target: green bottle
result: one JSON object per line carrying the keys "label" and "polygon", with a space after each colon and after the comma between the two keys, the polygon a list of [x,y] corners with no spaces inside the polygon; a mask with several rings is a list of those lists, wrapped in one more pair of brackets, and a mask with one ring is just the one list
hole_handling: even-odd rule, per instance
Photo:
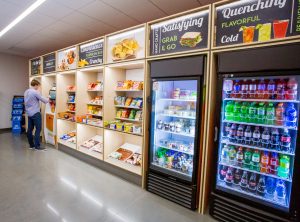
{"label": "green bottle", "polygon": [[256,171],[258,171],[259,173],[260,169],[260,152],[257,150],[256,149],[252,156],[251,162],[251,166],[250,169]]}
{"label": "green bottle", "polygon": [[249,107],[248,114],[248,122],[251,123],[256,123],[257,121],[257,106],[256,102],[252,102]]}
{"label": "green bottle", "polygon": [[244,158],[243,163],[244,161],[243,167],[249,169],[250,167],[250,165],[252,157],[252,153],[250,149],[247,149],[245,153],[244,154]]}
{"label": "green bottle", "polygon": [[229,158],[229,163],[232,165],[234,165],[236,160],[236,150],[234,146],[230,146],[229,153],[228,152]]}
{"label": "green bottle", "polygon": [[265,118],[266,110],[264,104],[265,103],[260,102],[262,103],[259,103],[257,110],[257,123],[264,124],[265,122]]}
{"label": "green bottle", "polygon": [[274,103],[269,103],[266,110],[266,118],[265,123],[270,125],[274,125],[275,115],[275,108],[273,104]]}
{"label": "green bottle", "polygon": [[233,103],[234,102],[230,101],[226,103],[225,108],[225,119],[229,121],[232,121],[233,119]]}
{"label": "green bottle", "polygon": [[241,122],[247,122],[248,114],[248,104],[247,102],[243,102],[241,108],[241,113],[240,117],[242,118],[240,118]]}
{"label": "green bottle", "polygon": [[241,106],[240,102],[235,102],[233,109],[233,116],[234,114],[233,120],[239,122],[241,121]]}

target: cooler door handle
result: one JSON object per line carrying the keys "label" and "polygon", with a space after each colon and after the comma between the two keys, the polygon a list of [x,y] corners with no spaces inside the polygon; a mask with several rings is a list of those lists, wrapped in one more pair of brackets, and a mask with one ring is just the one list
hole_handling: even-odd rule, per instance
{"label": "cooler door handle", "polygon": [[218,127],[214,126],[216,127],[213,129],[215,129],[214,142],[216,142],[218,138]]}

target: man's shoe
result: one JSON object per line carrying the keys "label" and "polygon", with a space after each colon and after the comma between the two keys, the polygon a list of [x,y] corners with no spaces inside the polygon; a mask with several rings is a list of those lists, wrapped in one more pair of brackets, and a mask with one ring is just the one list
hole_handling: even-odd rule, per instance
{"label": "man's shoe", "polygon": [[28,148],[32,150],[36,148],[34,146],[30,146],[30,147]]}
{"label": "man's shoe", "polygon": [[41,147],[37,147],[39,148],[35,148],[35,150],[40,151],[46,151],[48,149]]}

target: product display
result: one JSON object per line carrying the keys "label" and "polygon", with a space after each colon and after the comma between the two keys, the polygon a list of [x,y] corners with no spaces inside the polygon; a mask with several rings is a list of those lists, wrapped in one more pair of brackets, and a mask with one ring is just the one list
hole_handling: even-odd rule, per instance
{"label": "product display", "polygon": [[180,44],[183,46],[191,47],[195,47],[196,45],[202,41],[201,32],[187,32],[181,37],[180,42]]}
{"label": "product display", "polygon": [[143,99],[141,98],[136,98],[121,96],[117,96],[116,98],[115,96],[114,102],[115,106],[120,107],[136,108],[139,109],[143,107]]}
{"label": "product display", "polygon": [[104,127],[110,129],[119,131],[127,133],[131,133],[141,135],[142,133],[142,125],[138,124],[131,123],[127,122],[123,122],[119,120],[114,120],[116,121],[105,121],[104,123]]}
{"label": "product display", "polygon": [[139,45],[137,41],[136,40],[132,38],[133,39],[125,39],[115,44],[116,45],[112,48],[112,52],[113,60],[115,61],[128,59],[132,59],[136,58],[136,53],[139,48]]}
{"label": "product display", "polygon": [[103,105],[103,97],[101,96],[96,96],[95,98],[89,101],[88,105]]}
{"label": "product display", "polygon": [[66,91],[69,92],[76,92],[76,86],[70,85],[68,87],[67,85]]}
{"label": "product display", "polygon": [[94,126],[98,127],[102,127],[103,125],[103,121],[101,119],[95,118],[91,115],[77,115],[76,118],[76,122],[85,124]]}
{"label": "product display", "polygon": [[60,136],[60,140],[64,141],[69,143],[76,144],[76,133],[75,131],[71,131],[71,132],[64,134]]}
{"label": "product display", "polygon": [[141,154],[141,147],[132,144],[126,143],[122,145],[108,156],[111,158],[116,159],[135,166],[141,166],[142,159]]}
{"label": "product display", "polygon": [[98,82],[89,83],[87,89],[89,91],[103,91],[103,82],[101,81],[96,81]]}
{"label": "product display", "polygon": [[81,147],[89,150],[90,151],[91,151],[99,153],[103,153],[103,138],[104,137],[97,135],[88,140],[84,142],[80,145]]}
{"label": "product display", "polygon": [[60,112],[57,114],[59,119],[63,119],[71,121],[75,121],[75,115],[73,113],[67,112]]}
{"label": "product display", "polygon": [[115,89],[119,90],[130,91],[130,90],[137,91],[143,90],[143,81],[138,81],[127,80],[123,81],[118,81],[117,84],[117,88]]}
{"label": "product display", "polygon": [[91,105],[87,105],[87,114],[98,116],[102,116],[103,115],[103,111],[102,107]]}

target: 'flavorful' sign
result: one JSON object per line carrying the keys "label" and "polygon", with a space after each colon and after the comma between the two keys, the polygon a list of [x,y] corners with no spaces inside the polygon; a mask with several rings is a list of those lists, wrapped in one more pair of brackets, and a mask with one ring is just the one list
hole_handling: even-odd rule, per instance
{"label": "'flavorful' sign", "polygon": [[43,73],[45,73],[54,72],[56,67],[55,64],[56,66],[56,57],[55,53],[53,53],[43,56]]}
{"label": "'flavorful' sign", "polygon": [[247,1],[239,1],[218,7],[217,6],[216,35],[216,46],[222,46],[242,43],[263,42],[273,39],[282,39],[290,36],[299,35],[300,33],[300,0],[249,0]]}
{"label": "'flavorful' sign", "polygon": [[96,65],[103,64],[103,40],[104,39],[92,42],[85,44],[79,46],[79,58],[78,67],[83,67],[92,65]]}
{"label": "'flavorful' sign", "polygon": [[150,45],[151,55],[158,55],[172,53],[187,51],[205,48],[208,46],[208,34],[209,12],[208,10],[199,12],[183,16],[173,19],[151,25],[151,38]]}
{"label": "'flavorful' sign", "polygon": [[31,62],[31,75],[36,75],[41,74],[41,57],[37,57],[39,58],[32,59]]}

